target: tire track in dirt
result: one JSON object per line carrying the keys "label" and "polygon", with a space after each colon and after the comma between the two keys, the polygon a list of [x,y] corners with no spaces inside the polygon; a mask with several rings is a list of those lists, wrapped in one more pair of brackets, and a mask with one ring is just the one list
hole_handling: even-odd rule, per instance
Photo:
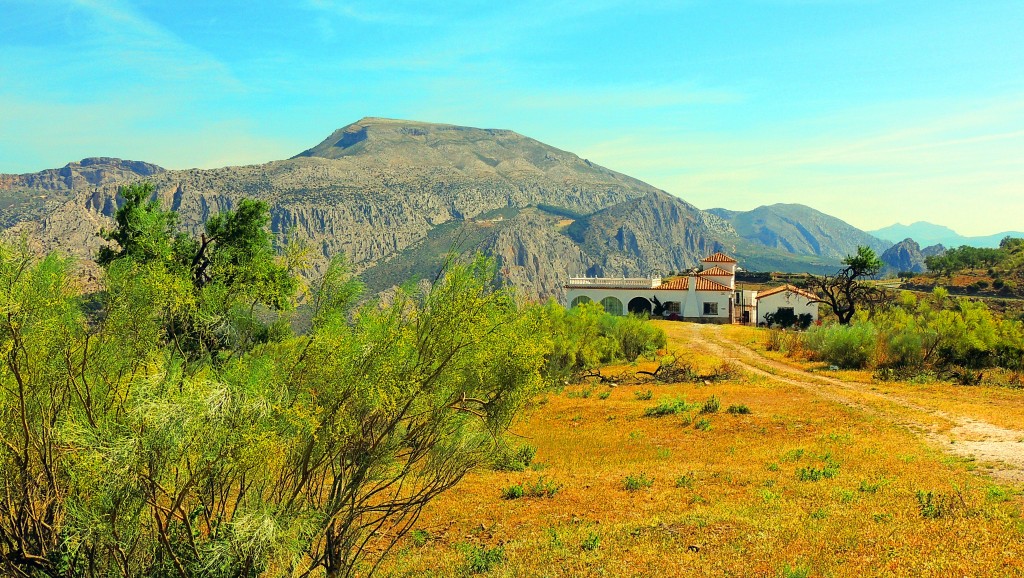
{"label": "tire track in dirt", "polygon": [[[960,415],[925,407],[894,394],[885,394],[873,391],[867,385],[814,374],[765,357],[745,346],[722,336],[720,326],[691,324],[687,328],[690,344],[721,358],[736,363],[749,372],[777,382],[800,387],[830,401],[884,417],[924,438],[943,451],[962,457],[984,461],[1001,462],[1007,468],[991,470],[992,475],[1012,482],[1024,482],[1024,431],[1004,428],[970,416]],[[904,412],[892,411],[893,406],[941,419],[952,425],[948,431],[942,431],[933,424],[914,420]]]}

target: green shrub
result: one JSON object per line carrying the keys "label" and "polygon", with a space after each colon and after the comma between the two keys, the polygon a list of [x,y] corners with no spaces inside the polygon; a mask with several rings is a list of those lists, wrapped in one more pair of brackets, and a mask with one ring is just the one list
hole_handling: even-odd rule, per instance
{"label": "green shrub", "polygon": [[695,429],[706,432],[712,430],[712,425],[710,420],[705,418],[699,418],[694,424]]}
{"label": "green shrub", "polygon": [[810,574],[810,569],[805,566],[799,565],[791,567],[787,564],[782,571],[782,578],[809,578]]}
{"label": "green shrub", "polygon": [[874,325],[869,322],[862,322],[849,325],[830,325],[813,327],[805,334],[804,343],[807,349],[813,353],[814,357],[844,369],[859,369],[864,368],[871,364],[877,341],[877,332]]}
{"label": "green shrub", "polygon": [[416,529],[411,532],[411,538],[414,546],[419,547],[423,547],[430,539],[430,535],[428,531],[421,529]]}
{"label": "green shrub", "polygon": [[499,451],[493,460],[492,465],[492,469],[499,471],[511,471],[518,472],[523,471],[529,467],[533,460],[536,454],[536,447],[527,444],[513,448],[506,447]]}
{"label": "green shrub", "polygon": [[523,486],[520,484],[516,484],[502,489],[501,493],[501,497],[506,500],[512,500],[522,498],[525,494]]}
{"label": "green shrub", "polygon": [[955,489],[951,494],[940,493],[917,491],[916,496],[920,515],[924,518],[929,519],[949,518],[957,516],[970,516],[972,512],[959,489]]}
{"label": "green shrub", "polygon": [[700,413],[703,414],[710,414],[717,413],[720,408],[720,403],[718,397],[713,395],[705,401],[701,408]]}
{"label": "green shrub", "polygon": [[859,491],[866,493],[876,493],[886,482],[883,480],[871,482],[865,480],[861,480],[859,486]]}
{"label": "green shrub", "polygon": [[607,314],[599,303],[590,302],[566,309],[553,300],[543,306],[537,307],[533,312],[542,319],[551,346],[546,356],[545,376],[553,383],[564,383],[572,376],[592,369],[600,365],[618,360],[632,361],[643,354],[649,356],[668,343],[664,331],[642,318],[634,316],[622,317]]}
{"label": "green shrub", "polygon": [[806,451],[802,448],[794,448],[796,449],[789,450],[783,454],[782,459],[783,461],[794,462],[799,461],[804,455]]}
{"label": "green shrub", "polygon": [[883,335],[883,340],[885,356],[884,365],[897,368],[920,368],[923,362],[924,352],[923,348],[924,344],[921,330],[915,325],[909,325],[899,330]]}
{"label": "green shrub", "polygon": [[638,475],[627,475],[623,481],[623,486],[626,491],[637,491],[643,489],[647,489],[652,487],[654,482],[654,478],[648,477],[645,473],[641,473]]}
{"label": "green shrub", "polygon": [[688,473],[678,477],[675,481],[675,486],[678,488],[693,489],[696,480],[693,472]]}
{"label": "green shrub", "polygon": [[591,532],[581,543],[581,549],[585,551],[592,551],[596,550],[600,546],[601,538],[599,534]]}
{"label": "green shrub", "polygon": [[562,485],[552,480],[546,480],[544,476],[540,476],[533,484],[529,485],[525,488],[525,495],[529,497],[538,498],[552,498],[561,490]]}
{"label": "green shrub", "polygon": [[500,546],[489,548],[485,546],[469,547],[465,549],[465,556],[467,569],[470,574],[479,574],[489,572],[496,566],[504,561],[504,548]]}
{"label": "green shrub", "polygon": [[744,415],[751,414],[749,407],[744,404],[736,404],[728,406],[727,413],[734,415]]}
{"label": "green shrub", "polygon": [[624,317],[614,317],[615,321],[610,332],[612,336],[618,340],[620,350],[625,359],[632,361],[641,356],[651,356],[659,349],[664,348],[667,344],[667,338],[664,331],[648,322],[646,318],[631,315]]}
{"label": "green shrub", "polygon": [[685,399],[674,398],[663,401],[656,406],[649,408],[644,412],[644,416],[649,417],[660,417],[685,413],[695,408],[696,404],[688,404]]}
{"label": "green shrub", "polygon": [[836,476],[839,469],[839,465],[835,463],[826,461],[826,463],[823,467],[819,468],[811,466],[803,467],[797,469],[796,474],[797,479],[801,481],[819,481],[823,479],[830,479]]}
{"label": "green shrub", "polygon": [[604,391],[599,394],[598,395],[598,399],[603,400],[607,400],[610,396],[610,392],[608,391]]}
{"label": "green shrub", "polygon": [[648,389],[649,390],[638,391],[634,392],[635,398],[640,401],[644,401],[651,400],[653,396],[653,391]]}

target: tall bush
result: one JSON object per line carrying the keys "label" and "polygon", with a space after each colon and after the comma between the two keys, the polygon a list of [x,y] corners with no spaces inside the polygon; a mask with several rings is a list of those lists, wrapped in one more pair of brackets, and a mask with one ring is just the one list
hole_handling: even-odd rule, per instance
{"label": "tall bush", "polygon": [[664,331],[650,323],[646,319],[632,315],[623,317],[607,314],[598,302],[583,303],[568,310],[552,300],[544,306],[535,308],[534,312],[546,327],[543,337],[548,340],[547,373],[552,379],[564,379],[572,374],[587,370],[612,361],[623,360],[632,361],[643,355],[651,355],[657,350],[666,347],[667,339]]}
{"label": "tall bush", "polygon": [[182,353],[169,322],[176,310],[200,311],[191,279],[159,261],[141,263],[130,257],[110,262],[105,291],[84,303],[65,263],[54,255],[38,261],[23,250],[0,247],[0,442],[0,574],[12,576],[233,577],[368,574],[432,499],[455,485],[473,466],[490,462],[506,430],[540,386],[548,347],[541,316],[521,310],[510,292],[492,287],[493,264],[483,259],[452,267],[429,290],[401,292],[389,307],[372,304],[352,312],[352,279],[333,265],[316,292],[312,330],[302,337],[283,333],[212,357]]}
{"label": "tall bush", "polygon": [[812,327],[805,335],[805,345],[815,358],[845,369],[859,369],[867,367],[873,362],[878,335],[875,326],[869,322],[860,322],[849,325],[829,325]]}

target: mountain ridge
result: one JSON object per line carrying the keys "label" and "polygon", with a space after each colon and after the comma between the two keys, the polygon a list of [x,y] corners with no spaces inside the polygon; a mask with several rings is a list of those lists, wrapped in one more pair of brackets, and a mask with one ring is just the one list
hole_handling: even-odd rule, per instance
{"label": "mountain ridge", "polygon": [[902,239],[911,238],[923,245],[931,245],[940,244],[946,247],[958,247],[964,245],[985,248],[997,248],[1002,239],[1008,236],[1013,237],[1024,237],[1024,232],[1014,231],[1006,231],[989,235],[973,236],[965,236],[946,226],[924,221],[917,221],[907,225],[898,223],[869,232],[882,239]]}
{"label": "mountain ridge", "polygon": [[[564,277],[583,274],[636,275],[658,274],[694,266],[706,253],[716,250],[732,251],[750,266],[819,271],[834,267],[846,245],[836,244],[841,235],[816,230],[822,240],[814,250],[787,252],[784,247],[741,236],[727,220],[644,182],[510,130],[367,117],[337,129],[318,144],[291,158],[253,165],[207,169],[168,170],[145,162],[100,158],[70,164],[71,179],[62,178],[58,169],[25,175],[0,175],[0,207],[9,207],[4,236],[28,235],[40,250],[61,249],[89,259],[104,242],[95,233],[109,225],[118,205],[117,188],[132,181],[147,180],[155,185],[154,199],[179,213],[181,225],[195,233],[212,214],[233,208],[242,197],[261,199],[270,205],[271,229],[279,243],[294,233],[313,249],[317,269],[335,254],[344,256],[355,273],[367,275],[378,291],[430,270],[424,260],[435,259],[447,242],[466,241],[465,251],[482,250],[496,257],[501,278],[535,299],[561,295]],[[839,220],[819,213],[818,221]]]}

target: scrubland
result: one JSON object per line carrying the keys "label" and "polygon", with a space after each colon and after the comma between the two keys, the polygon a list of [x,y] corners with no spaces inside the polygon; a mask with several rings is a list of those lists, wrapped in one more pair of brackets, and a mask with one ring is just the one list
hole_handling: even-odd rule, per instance
{"label": "scrubland", "polygon": [[[761,330],[734,327],[714,328],[659,322],[669,337],[668,348],[707,374],[725,361],[740,369],[728,380],[662,384],[635,373],[656,367],[652,361],[604,368],[613,385],[598,382],[574,385],[539,396],[532,410],[513,429],[520,445],[537,449],[531,463],[520,471],[477,470],[428,507],[381,571],[387,576],[443,576],[481,574],[497,576],[1024,576],[1024,524],[1018,471],[1014,463],[988,462],[954,450],[963,420],[1015,430],[1022,414],[1021,392],[1004,388],[872,381],[870,372],[829,371],[816,364],[764,351]],[[1024,431],[1017,442],[1024,454]]]}

